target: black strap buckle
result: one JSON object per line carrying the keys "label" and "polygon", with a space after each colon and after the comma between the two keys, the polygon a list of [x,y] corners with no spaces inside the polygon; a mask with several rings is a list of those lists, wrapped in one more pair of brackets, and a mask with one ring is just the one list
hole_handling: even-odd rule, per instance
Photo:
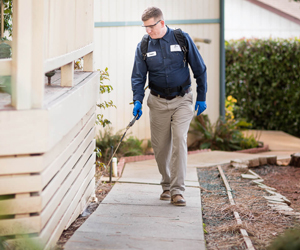
{"label": "black strap buckle", "polygon": [[183,87],[181,85],[179,88],[179,92],[180,92],[179,94],[182,98],[186,93]]}

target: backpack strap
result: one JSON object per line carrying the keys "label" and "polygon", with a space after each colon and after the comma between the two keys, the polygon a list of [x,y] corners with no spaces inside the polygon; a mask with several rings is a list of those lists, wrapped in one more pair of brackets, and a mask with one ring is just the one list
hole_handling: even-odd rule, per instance
{"label": "backpack strap", "polygon": [[142,39],[141,42],[141,51],[143,56],[143,60],[146,60],[148,47],[149,39],[149,35],[147,34],[145,34]]}
{"label": "backpack strap", "polygon": [[187,50],[187,45],[186,40],[181,29],[177,28],[179,29],[175,29],[174,32],[175,37],[182,50],[184,54],[184,63],[186,63],[188,48]]}

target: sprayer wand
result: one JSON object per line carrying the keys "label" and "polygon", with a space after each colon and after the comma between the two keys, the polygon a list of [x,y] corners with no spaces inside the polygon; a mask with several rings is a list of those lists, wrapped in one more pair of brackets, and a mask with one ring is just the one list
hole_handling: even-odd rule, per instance
{"label": "sprayer wand", "polygon": [[108,167],[109,165],[120,145],[126,134],[126,133],[131,126],[133,126],[133,125],[138,117],[138,114],[132,118],[130,122],[127,126],[125,131],[117,146],[117,147],[114,152],[107,165]]}

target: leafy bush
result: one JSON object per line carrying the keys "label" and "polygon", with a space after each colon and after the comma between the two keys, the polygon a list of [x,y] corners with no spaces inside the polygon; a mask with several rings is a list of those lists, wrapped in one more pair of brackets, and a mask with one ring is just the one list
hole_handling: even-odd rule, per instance
{"label": "leafy bush", "polygon": [[139,140],[138,138],[131,136],[122,144],[121,143],[120,149],[120,153],[124,156],[132,156],[143,155],[144,152],[143,151],[142,146],[143,140]]}
{"label": "leafy bush", "polygon": [[216,123],[212,125],[207,115],[201,115],[194,118],[191,123],[189,131],[190,134],[193,134],[194,142],[189,146],[189,150],[200,149],[204,149],[209,148],[213,150],[220,150],[229,151],[240,150],[257,147],[259,145],[256,139],[253,135],[248,136],[242,133],[243,129],[253,126],[249,123],[242,119],[235,120],[234,112],[237,108],[237,100],[229,95],[225,101],[225,118],[219,118]]}
{"label": "leafy bush", "polygon": [[296,250],[300,249],[300,229],[289,229],[282,235],[275,239],[267,249],[272,250]]}
{"label": "leafy bush", "polygon": [[300,136],[300,107],[299,103],[300,93],[300,39],[276,39],[272,40],[246,39],[226,42],[226,96],[231,95],[239,101],[238,108],[233,112],[238,119],[243,117],[252,124],[254,129],[278,130],[282,130],[293,135]]}
{"label": "leafy bush", "polygon": [[111,128],[109,127],[107,127],[103,130],[105,131],[99,131],[99,135],[96,139],[96,144],[97,148],[99,148],[101,152],[101,157],[102,161],[107,163],[109,161],[111,154],[111,146],[116,147],[122,136],[119,131],[117,134],[113,134]]}
{"label": "leafy bush", "polygon": [[209,148],[213,150],[233,151],[257,147],[258,143],[252,134],[248,137],[244,135],[239,127],[239,121],[232,120],[230,121],[224,121],[223,119],[219,118],[216,123],[212,125],[207,115],[201,115],[194,118],[191,123],[189,133],[194,135],[195,141],[189,148],[189,150],[198,149],[204,149]]}
{"label": "leafy bush", "polygon": [[[115,134],[112,133],[111,127],[106,127],[104,130],[99,132],[99,136],[96,139],[96,146],[101,150],[102,156],[102,161],[106,163],[108,162],[111,156],[111,146],[113,146],[115,150],[122,137],[124,132],[120,131],[119,131]],[[139,139],[132,136],[130,136],[127,140],[125,136],[118,149],[115,156],[119,158],[126,156],[133,156],[140,155],[144,154],[144,151],[142,147],[143,140],[139,140]]]}

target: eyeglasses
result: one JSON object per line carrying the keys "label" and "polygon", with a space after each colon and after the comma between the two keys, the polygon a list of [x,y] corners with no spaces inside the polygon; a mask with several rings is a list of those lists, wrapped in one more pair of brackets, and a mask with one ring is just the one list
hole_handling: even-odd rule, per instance
{"label": "eyeglasses", "polygon": [[160,20],[155,23],[156,24],[145,26],[141,26],[145,28],[151,28],[152,29],[162,20]]}

